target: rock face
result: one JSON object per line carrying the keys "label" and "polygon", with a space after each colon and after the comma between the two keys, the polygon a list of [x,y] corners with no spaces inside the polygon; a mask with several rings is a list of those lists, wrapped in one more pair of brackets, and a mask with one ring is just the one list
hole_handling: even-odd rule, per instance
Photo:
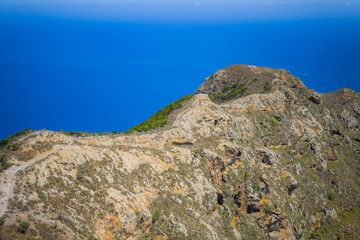
{"label": "rock face", "polygon": [[320,94],[306,88],[299,79],[283,70],[241,65],[234,65],[219,71],[208,78],[196,91],[194,96],[168,117],[168,126],[145,133],[119,134],[75,138],[62,133],[42,130],[15,137],[1,145],[2,164],[8,164],[0,177],[0,239],[312,239],[360,239],[360,209],[360,131],[359,127],[360,109],[360,94],[345,88],[333,93]]}

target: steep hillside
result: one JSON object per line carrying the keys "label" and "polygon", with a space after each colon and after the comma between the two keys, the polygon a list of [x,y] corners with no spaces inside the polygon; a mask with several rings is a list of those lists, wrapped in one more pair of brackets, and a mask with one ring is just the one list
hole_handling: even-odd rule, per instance
{"label": "steep hillside", "polygon": [[284,70],[242,65],[234,65],[214,73],[196,90],[195,95],[172,108],[159,111],[152,119],[132,131],[152,130],[147,132],[139,132],[97,136],[74,137],[58,132],[45,131],[27,132],[19,134],[0,144],[3,170],[0,177],[0,239],[360,239],[360,168],[359,164],[360,148],[360,94],[348,89],[339,90],[333,93],[320,94],[305,87],[301,81]]}

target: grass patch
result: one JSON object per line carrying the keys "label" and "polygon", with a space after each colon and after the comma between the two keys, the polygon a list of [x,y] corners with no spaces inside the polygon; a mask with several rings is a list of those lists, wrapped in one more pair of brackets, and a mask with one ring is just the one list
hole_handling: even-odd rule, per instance
{"label": "grass patch", "polygon": [[330,201],[334,201],[336,198],[336,194],[333,190],[329,190],[328,194],[327,195],[327,196]]}
{"label": "grass patch", "polygon": [[236,84],[238,83],[234,84],[231,86],[224,87],[222,91],[224,93],[228,92],[229,90],[233,90],[240,89],[244,88],[244,83]]}
{"label": "grass patch", "polygon": [[167,122],[167,119],[170,114],[176,109],[181,108],[184,102],[188,100],[193,96],[189,94],[179,99],[160,110],[154,114],[148,119],[140,124],[133,127],[126,131],[127,132],[131,133],[132,132],[142,132],[151,130],[160,127],[164,126]]}
{"label": "grass patch", "polygon": [[247,90],[247,88],[246,86],[245,88],[243,83],[239,84],[233,84],[233,85],[229,87],[226,87],[221,91],[226,94],[215,94],[209,95],[210,99],[214,101],[215,100],[220,100],[224,101],[236,98],[237,97],[244,95]]}
{"label": "grass patch", "polygon": [[264,89],[265,93],[266,91],[270,91],[271,89],[271,85],[270,87],[269,82],[265,82]]}
{"label": "grass patch", "polygon": [[252,184],[252,186],[254,193],[260,193],[260,185],[258,181],[256,179]]}
{"label": "grass patch", "polygon": [[247,180],[249,176],[249,172],[247,171],[245,171],[244,178],[244,180]]}
{"label": "grass patch", "polygon": [[222,89],[222,92],[225,94],[213,94],[209,95],[210,99],[214,101],[216,100],[220,100],[224,101],[228,100],[244,95],[247,89],[247,88],[244,83],[237,83],[230,86],[227,86]]}
{"label": "grass patch", "polygon": [[273,127],[276,127],[278,125],[278,121],[273,117],[271,117],[269,121],[270,121],[270,125]]}

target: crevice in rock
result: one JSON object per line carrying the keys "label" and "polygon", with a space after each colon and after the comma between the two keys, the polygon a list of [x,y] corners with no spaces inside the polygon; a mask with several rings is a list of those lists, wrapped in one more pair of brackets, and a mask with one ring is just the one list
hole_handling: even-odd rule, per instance
{"label": "crevice in rock", "polygon": [[239,208],[241,208],[242,204],[241,203],[241,193],[239,192],[233,196],[234,202],[237,206]]}
{"label": "crevice in rock", "polygon": [[258,156],[260,161],[265,164],[271,166],[273,165],[273,161],[272,163],[270,155],[267,152],[263,151],[259,151]]}
{"label": "crevice in rock", "polygon": [[260,210],[258,206],[256,205],[258,204],[253,203],[249,203],[247,207],[247,213],[249,214],[257,212],[260,212]]}
{"label": "crevice in rock", "polygon": [[345,136],[339,131],[341,130],[336,129],[332,129],[330,133],[332,134],[330,135],[334,135],[333,136],[335,135],[344,137],[342,136]]}
{"label": "crevice in rock", "polygon": [[218,192],[217,193],[217,204],[222,205],[224,204],[224,197],[222,193]]}
{"label": "crevice in rock", "polygon": [[268,194],[270,192],[270,188],[268,182],[267,184],[266,180],[261,177],[258,178],[261,184],[260,185],[260,191],[265,194]]}
{"label": "crevice in rock", "polygon": [[295,184],[293,184],[289,186],[288,189],[288,194],[290,197],[297,188],[297,185]]}
{"label": "crevice in rock", "polygon": [[188,141],[184,142],[174,142],[176,141],[172,142],[173,145],[182,146],[186,145],[184,146],[188,145],[186,146],[192,146],[193,144],[193,143]]}
{"label": "crevice in rock", "polygon": [[270,162],[270,157],[267,155],[265,155],[263,156],[261,161],[266,164],[269,165],[273,165],[271,161]]}

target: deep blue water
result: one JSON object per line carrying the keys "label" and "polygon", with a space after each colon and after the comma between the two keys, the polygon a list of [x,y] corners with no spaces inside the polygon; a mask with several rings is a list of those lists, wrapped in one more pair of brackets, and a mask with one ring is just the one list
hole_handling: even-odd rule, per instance
{"label": "deep blue water", "polygon": [[100,132],[105,131],[123,131],[143,121],[158,110],[175,100],[194,91],[207,77],[217,70],[233,64],[246,64],[287,69],[294,75],[302,79],[306,86],[319,92],[329,92],[345,87],[360,91],[360,6],[253,6],[249,7],[209,6],[200,9],[193,6],[172,7],[168,6],[132,6],[112,7],[100,6],[0,6],[0,139],[26,128],[55,130]]}

